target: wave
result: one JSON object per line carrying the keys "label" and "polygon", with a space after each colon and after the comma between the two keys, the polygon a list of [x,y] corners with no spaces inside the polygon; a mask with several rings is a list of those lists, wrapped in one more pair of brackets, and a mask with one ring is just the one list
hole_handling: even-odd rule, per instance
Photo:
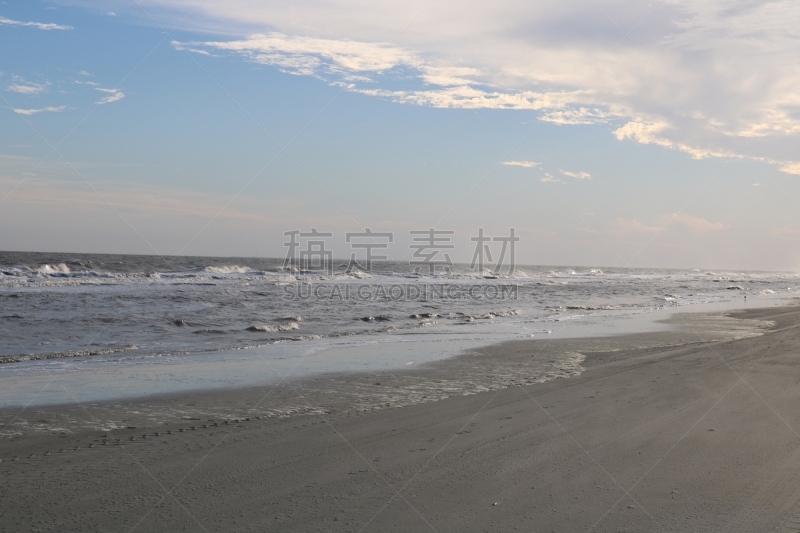
{"label": "wave", "polygon": [[275,326],[265,325],[253,325],[246,328],[247,331],[258,332],[283,332],[295,330],[299,329],[300,327],[298,323],[293,321],[287,323]]}
{"label": "wave", "polygon": [[133,345],[123,347],[107,349],[93,350],[79,350],[64,352],[60,352],[37,354],[29,354],[0,357],[0,364],[55,359],[81,357],[103,355],[125,352],[134,350],[138,350],[138,346]]}
{"label": "wave", "polygon": [[291,316],[287,317],[282,317],[275,320],[281,321],[288,322],[301,322],[305,321],[305,318],[301,316]]}
{"label": "wave", "polygon": [[215,274],[243,274],[251,272],[251,270],[249,267],[234,265],[229,266],[208,266],[203,269],[203,271],[208,273]]}
{"label": "wave", "polygon": [[366,322],[380,322],[389,321],[393,320],[389,316],[385,315],[379,315],[375,316],[370,316],[360,317],[359,320]]}
{"label": "wave", "polygon": [[565,306],[549,306],[545,307],[546,310],[551,311],[558,312],[568,310],[597,311],[606,310],[613,310],[618,309],[618,306],[612,305],[589,306],[577,305],[567,305]]}
{"label": "wave", "polygon": [[510,310],[508,311],[496,311],[490,312],[480,315],[464,315],[464,320],[468,322],[472,322],[476,320],[491,320],[497,318],[502,318],[516,316],[520,315],[520,310]]}
{"label": "wave", "polygon": [[46,264],[40,266],[33,269],[36,273],[47,275],[69,275],[71,272],[69,267],[66,264],[63,263],[54,265]]}

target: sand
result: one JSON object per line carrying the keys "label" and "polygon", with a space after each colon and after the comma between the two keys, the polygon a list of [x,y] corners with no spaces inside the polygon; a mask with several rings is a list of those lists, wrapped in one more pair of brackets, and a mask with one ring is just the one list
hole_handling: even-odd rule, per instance
{"label": "sand", "polygon": [[[614,531],[799,531],[800,522],[800,306],[731,313],[731,317],[679,315],[679,331],[608,338],[509,342],[416,369],[374,374],[320,376],[269,387],[185,394],[118,403],[0,411],[0,531]],[[573,364],[553,369],[560,377],[539,384],[527,368],[569,353]]]}

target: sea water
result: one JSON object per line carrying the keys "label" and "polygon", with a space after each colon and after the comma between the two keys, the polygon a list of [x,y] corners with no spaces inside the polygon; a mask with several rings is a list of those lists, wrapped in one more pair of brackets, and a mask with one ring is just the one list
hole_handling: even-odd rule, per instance
{"label": "sea water", "polygon": [[517,266],[509,276],[477,271],[460,264],[431,276],[414,272],[407,263],[378,263],[367,273],[343,262],[326,271],[301,271],[279,259],[23,253],[0,253],[0,406],[97,401],[177,391],[281,382],[300,376],[329,371],[370,371],[411,366],[449,357],[471,348],[517,338],[542,339],[616,334],[668,327],[657,322],[675,310],[717,310],[778,303],[794,296],[800,281],[797,273],[551,266]]}

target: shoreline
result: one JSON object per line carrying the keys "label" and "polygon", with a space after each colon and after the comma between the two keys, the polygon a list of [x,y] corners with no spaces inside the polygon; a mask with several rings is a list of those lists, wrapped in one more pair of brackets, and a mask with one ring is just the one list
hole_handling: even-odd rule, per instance
{"label": "shoreline", "polygon": [[[293,381],[339,374],[357,374],[404,370],[410,365],[423,370],[431,364],[455,360],[465,352],[487,349],[494,345],[509,341],[528,340],[528,335],[520,335],[531,326],[523,319],[519,324],[500,322],[455,334],[451,332],[391,334],[373,337],[311,340],[299,343],[280,343],[251,348],[158,356],[136,354],[88,357],[8,363],[0,366],[0,382],[4,391],[0,399],[0,411],[25,407],[67,406],[75,403],[86,404],[133,402],[177,395],[206,394],[256,387],[270,387],[288,380]],[[674,329],[674,317],[684,314],[725,313],[735,310],[743,303],[737,300],[711,303],[657,308],[635,311],[604,312],[578,317],[560,317],[551,322],[534,322],[540,327],[552,328],[545,334],[537,333],[533,340],[547,342],[559,340],[601,338],[669,331]],[[779,306],[788,299],[782,298],[762,298],[750,303],[759,307]],[[541,370],[545,376],[557,370],[545,364]]]}
{"label": "shoreline", "polygon": [[[591,355],[595,351],[624,350],[633,345],[651,348],[668,348],[730,338],[740,335],[758,335],[767,330],[768,325],[748,322],[726,316],[775,308],[774,306],[713,312],[676,309],[668,317],[645,322],[648,330],[613,334],[599,337],[529,338],[511,339],[463,350],[456,355],[408,367],[394,367],[380,370],[334,371],[288,377],[280,382],[178,391],[107,400],[0,407],[0,439],[14,435],[14,429],[4,420],[13,419],[16,425],[38,433],[53,432],[80,422],[80,430],[110,431],[131,426],[153,428],[167,415],[171,421],[208,416],[229,420],[250,417],[269,418],[350,410],[365,411],[437,401],[448,397],[472,394],[521,385],[546,382],[578,375],[592,364]],[[498,365],[491,353],[504,352],[506,346],[537,352],[536,365],[525,359],[504,358]],[[287,398],[297,397],[298,390],[316,402],[287,403]],[[250,407],[236,409],[239,398],[250,398]],[[696,323],[693,331],[685,331],[687,319]],[[125,411],[132,413],[120,419],[116,414]],[[35,416],[19,416],[25,412],[38,414]],[[565,359],[561,356],[566,353],[576,355]],[[52,381],[57,383],[57,376],[51,375]]]}
{"label": "shoreline", "polygon": [[[729,531],[741,522],[741,531],[769,531],[800,516],[800,493],[796,493],[799,429],[800,369],[794,358],[800,342],[800,306],[740,310],[721,320],[684,313],[677,319],[683,330],[602,338],[511,341],[413,370],[362,375],[328,375],[272,387],[266,401],[264,387],[79,407],[36,408],[18,416],[14,423],[43,421],[50,425],[12,438],[0,437],[1,530],[196,529],[199,522],[208,531],[411,530],[467,531],[533,529],[620,531]],[[587,352],[580,375],[537,383],[526,382],[524,371],[531,359],[551,357],[559,351]],[[104,422],[104,416],[127,425],[108,432],[89,426]],[[83,494],[79,501],[65,495],[65,491]],[[768,327],[762,334],[753,335],[753,326]],[[476,387],[464,395],[464,383]],[[476,378],[489,375],[488,385]]]}

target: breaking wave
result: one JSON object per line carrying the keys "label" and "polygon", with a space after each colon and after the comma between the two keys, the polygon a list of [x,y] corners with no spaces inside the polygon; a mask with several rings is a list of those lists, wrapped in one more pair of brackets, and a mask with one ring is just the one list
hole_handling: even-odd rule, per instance
{"label": "breaking wave", "polygon": [[233,265],[231,266],[208,266],[203,269],[204,272],[215,274],[244,274],[252,271],[250,268],[243,266]]}

